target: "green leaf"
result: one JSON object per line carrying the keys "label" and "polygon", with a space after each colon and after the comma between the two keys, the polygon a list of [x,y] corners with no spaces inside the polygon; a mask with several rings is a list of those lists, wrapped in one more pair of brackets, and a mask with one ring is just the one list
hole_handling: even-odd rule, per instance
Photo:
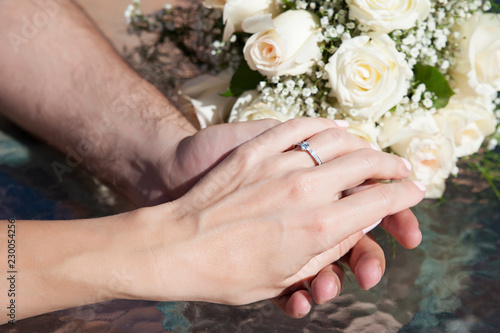
{"label": "green leaf", "polygon": [[256,89],[258,83],[266,78],[259,73],[259,72],[251,70],[246,61],[242,60],[238,68],[232,78],[230,84],[230,89],[224,95],[231,93],[230,97],[231,96],[239,96],[246,91]]}
{"label": "green leaf", "polygon": [[491,9],[487,12],[492,13],[500,13],[500,1],[498,4],[497,2],[492,0],[491,2],[490,0],[491,5]]}
{"label": "green leaf", "polygon": [[220,94],[220,96],[225,97],[234,97],[234,95],[230,88],[223,94]]}
{"label": "green leaf", "polygon": [[296,9],[296,4],[291,2],[287,0],[284,0],[283,2],[286,8],[286,10],[292,10]]}
{"label": "green leaf", "polygon": [[448,104],[449,98],[455,94],[453,90],[450,87],[448,82],[444,76],[436,67],[425,65],[420,64],[416,64],[413,69],[414,75],[416,80],[418,84],[422,83],[426,85],[426,90],[432,92],[436,95],[434,102],[434,108],[439,109],[444,107]]}

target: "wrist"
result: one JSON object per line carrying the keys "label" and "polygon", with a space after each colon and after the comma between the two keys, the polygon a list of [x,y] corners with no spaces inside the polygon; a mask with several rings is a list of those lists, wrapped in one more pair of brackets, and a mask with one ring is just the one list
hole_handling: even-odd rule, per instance
{"label": "wrist", "polygon": [[[188,247],[195,233],[196,228],[192,218],[183,212],[177,201],[158,206],[143,208],[125,214],[120,223],[122,232],[115,236],[108,249],[109,253],[115,253],[110,279],[123,282],[111,285],[113,298],[128,299],[137,299],[163,301],[173,301],[186,300],[185,296],[189,294],[192,286],[186,282],[186,277],[190,275],[189,264],[183,261],[194,251]],[[115,277],[113,272],[122,272]]]}
{"label": "wrist", "polygon": [[[117,187],[136,204],[140,206],[159,204],[173,199],[165,175],[169,175],[172,163],[175,158],[177,147],[184,138],[194,134],[196,130],[163,96],[160,92],[146,82],[140,80],[134,88],[134,95],[128,96],[126,101],[117,102],[112,106],[115,110],[112,122],[117,132],[117,137],[115,149],[118,153],[118,161],[112,160],[107,167],[111,172],[106,178],[111,179],[113,183]],[[142,102],[133,103],[137,100]],[[120,105],[127,105],[121,108]]]}

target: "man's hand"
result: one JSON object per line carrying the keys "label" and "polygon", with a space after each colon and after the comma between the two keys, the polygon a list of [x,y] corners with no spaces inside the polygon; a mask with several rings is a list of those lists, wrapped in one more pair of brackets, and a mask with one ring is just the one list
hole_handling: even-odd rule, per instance
{"label": "man's hand", "polygon": [[[325,267],[315,276],[290,289],[282,295],[271,301],[290,317],[299,318],[303,317],[309,313],[314,302],[322,304],[335,299],[341,292],[344,281],[344,272],[336,262]],[[366,234],[340,261],[349,267],[354,274],[360,287],[366,290],[370,289],[377,285],[385,272],[385,258],[383,250],[372,236]],[[386,218],[382,221],[381,226],[399,242],[404,248],[413,249],[420,244],[422,236],[418,226],[418,221],[412,212],[408,209]]]}
{"label": "man's hand", "polygon": [[[186,193],[200,179],[228,155],[237,147],[260,134],[270,128],[275,126],[281,122],[273,119],[266,119],[266,120],[238,123],[216,125],[201,130],[190,136],[186,137],[160,157],[158,165],[158,170],[165,183],[166,189],[166,198],[159,198],[159,201],[163,201],[177,199]],[[154,203],[162,203],[158,201]]]}

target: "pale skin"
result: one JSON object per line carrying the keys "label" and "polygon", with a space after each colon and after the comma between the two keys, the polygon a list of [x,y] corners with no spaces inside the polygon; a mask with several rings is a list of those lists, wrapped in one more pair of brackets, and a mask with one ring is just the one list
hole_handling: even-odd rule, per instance
{"label": "pale skin", "polygon": [[[34,36],[16,44],[5,34],[0,35],[0,44],[5,45],[0,62],[0,111],[10,119],[72,157],[75,151],[87,168],[122,191],[140,207],[176,199],[171,202],[106,218],[71,221],[17,221],[17,269],[20,273],[17,319],[64,308],[118,298],[160,300],[200,300],[230,304],[243,304],[270,298],[288,315],[301,318],[310,311],[312,302],[323,303],[337,296],[342,287],[343,275],[335,261],[342,258],[353,270],[361,287],[367,290],[378,283],[385,268],[383,252],[374,240],[360,231],[385,217],[381,225],[408,249],[417,246],[421,239],[417,220],[408,209],[423,198],[424,193],[412,181],[376,185],[345,197],[342,193],[372,179],[404,179],[411,173],[400,158],[372,150],[366,142],[347,133],[334,122],[323,119],[303,119],[280,124],[273,120],[216,126],[199,132],[152,86],[143,80],[125,64],[80,9],[71,2],[62,4],[55,3],[58,11]],[[0,1],[0,31],[13,32],[22,37],[23,17],[30,19],[42,10],[34,1]],[[290,149],[294,143],[307,138],[324,163],[318,168],[305,152]],[[7,293],[1,292],[0,303],[7,304]],[[1,232],[1,244],[7,244],[7,233]],[[6,261],[2,260],[1,271],[7,271]],[[7,231],[7,220],[0,227]]]}

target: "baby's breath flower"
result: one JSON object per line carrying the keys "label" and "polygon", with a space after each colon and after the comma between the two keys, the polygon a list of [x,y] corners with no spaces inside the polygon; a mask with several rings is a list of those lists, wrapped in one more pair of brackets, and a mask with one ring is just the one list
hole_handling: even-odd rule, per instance
{"label": "baby's breath flower", "polygon": [[495,138],[493,138],[489,140],[487,147],[488,150],[495,150],[498,145],[498,140]]}
{"label": "baby's breath flower", "polygon": [[320,21],[322,27],[327,27],[329,24],[329,20],[328,16],[325,16],[321,18]]}
{"label": "baby's breath flower", "polygon": [[431,108],[433,105],[433,101],[429,98],[425,98],[423,102],[424,107],[429,108]]}

